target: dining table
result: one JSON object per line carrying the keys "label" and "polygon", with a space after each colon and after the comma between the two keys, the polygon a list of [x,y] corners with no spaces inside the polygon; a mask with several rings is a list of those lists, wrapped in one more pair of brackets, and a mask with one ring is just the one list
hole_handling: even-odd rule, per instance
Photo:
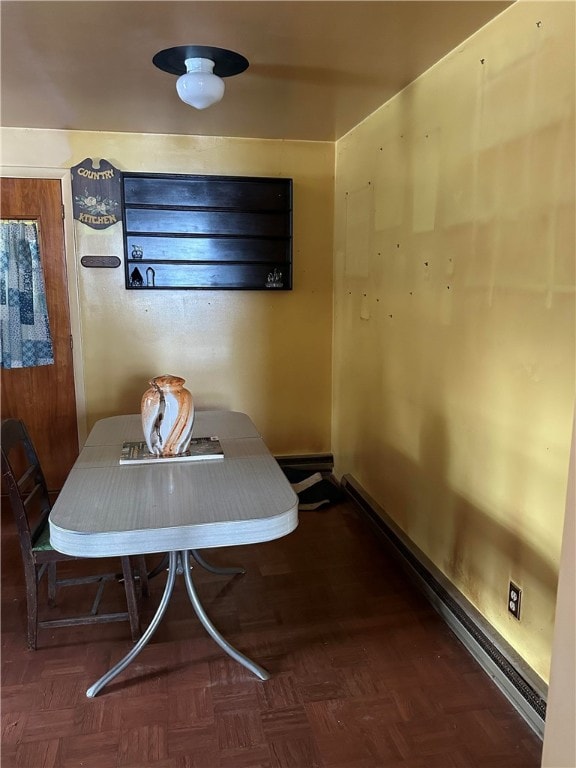
{"label": "dining table", "polygon": [[244,573],[243,567],[219,567],[208,562],[201,550],[261,543],[280,538],[294,531],[298,524],[298,497],[249,416],[237,411],[215,410],[196,410],[192,437],[217,437],[221,444],[223,457],[189,460],[163,458],[135,464],[124,464],[120,461],[124,443],[144,441],[141,414],[122,415],[103,418],[95,423],[52,509],[49,520],[51,545],[64,554],[89,558],[166,554],[167,574],[164,590],[155,614],[139,640],[129,652],[87,690],[86,695],[91,698],[125,669],[146,646],[162,619],[172,596],[177,576],[182,575],[191,605],[205,629],[222,650],[262,680],[269,679],[270,673],[230,644],[213,624],[200,600],[194,581],[194,571],[199,566],[214,573],[229,574]]}

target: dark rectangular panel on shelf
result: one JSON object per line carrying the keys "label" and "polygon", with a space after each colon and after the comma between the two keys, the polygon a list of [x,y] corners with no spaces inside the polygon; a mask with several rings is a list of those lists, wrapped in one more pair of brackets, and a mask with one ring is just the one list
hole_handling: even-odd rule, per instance
{"label": "dark rectangular panel on shelf", "polygon": [[231,210],[222,211],[140,208],[132,209],[126,206],[126,227],[128,232],[215,235],[274,237],[289,237],[289,225],[283,213],[246,212]]}
{"label": "dark rectangular panel on shelf", "polygon": [[290,262],[290,242],[286,239],[259,239],[253,238],[202,236],[191,237],[185,236],[157,236],[132,234],[127,237],[127,249],[129,254],[141,254],[140,259],[159,261],[185,261],[196,262],[200,261],[281,262]]}
{"label": "dark rectangular panel on shelf", "polygon": [[123,212],[126,288],[139,290],[193,289],[291,290],[292,286],[292,180],[276,178],[179,175],[123,173]]}
{"label": "dark rectangular panel on shelf", "polygon": [[154,206],[165,205],[178,207],[227,208],[246,210],[275,210],[284,211],[290,208],[290,189],[285,179],[257,179],[238,177],[233,178],[210,176],[165,176],[129,177],[125,176],[124,192],[126,201],[133,205],[141,204]]}

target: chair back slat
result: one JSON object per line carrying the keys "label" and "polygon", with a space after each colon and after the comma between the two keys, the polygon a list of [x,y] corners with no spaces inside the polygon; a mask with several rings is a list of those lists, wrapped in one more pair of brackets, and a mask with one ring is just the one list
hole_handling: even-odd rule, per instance
{"label": "chair back slat", "polygon": [[17,480],[19,489],[21,488],[25,488],[31,477],[34,477],[36,473],[38,468],[36,465],[32,464],[27,468],[22,476]]}

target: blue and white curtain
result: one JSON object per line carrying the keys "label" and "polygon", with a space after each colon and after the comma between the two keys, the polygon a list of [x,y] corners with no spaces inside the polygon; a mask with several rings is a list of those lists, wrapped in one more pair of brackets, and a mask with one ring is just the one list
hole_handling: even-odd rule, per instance
{"label": "blue and white curtain", "polygon": [[0,314],[1,336],[1,367],[7,369],[54,364],[53,349],[48,318],[44,282],[39,250],[38,224],[35,220],[0,220],[1,243],[0,248]]}

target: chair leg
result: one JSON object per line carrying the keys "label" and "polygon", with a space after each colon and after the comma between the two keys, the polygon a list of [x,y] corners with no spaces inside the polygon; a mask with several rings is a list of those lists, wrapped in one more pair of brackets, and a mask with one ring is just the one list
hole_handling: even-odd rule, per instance
{"label": "chair leg", "polygon": [[126,556],[121,558],[128,611],[129,615],[132,638],[135,642],[139,639],[141,635],[140,621],[139,612],[134,580],[134,576],[130,557]]}
{"label": "chair leg", "polygon": [[37,569],[34,563],[25,563],[24,567],[25,571],[27,609],[27,636],[28,646],[30,650],[36,650],[37,646],[38,618],[38,600]]}
{"label": "chair leg", "polygon": [[144,556],[138,556],[137,558],[138,570],[140,579],[141,591],[142,596],[149,597],[150,593],[148,581],[148,574],[147,569],[146,560]]}
{"label": "chair leg", "polygon": [[50,607],[54,607],[56,602],[56,563],[48,563],[48,603]]}

